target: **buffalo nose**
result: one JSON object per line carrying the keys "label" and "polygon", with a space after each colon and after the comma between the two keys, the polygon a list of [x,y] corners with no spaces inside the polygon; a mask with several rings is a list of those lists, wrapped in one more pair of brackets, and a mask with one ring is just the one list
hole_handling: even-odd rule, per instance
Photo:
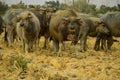
{"label": "buffalo nose", "polygon": [[20,23],[20,26],[24,26],[24,23]]}
{"label": "buffalo nose", "polygon": [[74,29],[74,26],[70,26],[70,29]]}

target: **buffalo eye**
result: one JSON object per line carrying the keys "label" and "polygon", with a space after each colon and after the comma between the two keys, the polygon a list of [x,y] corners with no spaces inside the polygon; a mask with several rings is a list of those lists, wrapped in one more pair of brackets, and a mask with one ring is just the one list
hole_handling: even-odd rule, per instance
{"label": "buffalo eye", "polygon": [[25,19],[28,20],[29,20],[33,17],[31,16],[29,16]]}
{"label": "buffalo eye", "polygon": [[19,17],[17,17],[16,20],[18,22],[22,19]]}
{"label": "buffalo eye", "polygon": [[67,21],[63,21],[62,24],[67,24],[68,22]]}
{"label": "buffalo eye", "polygon": [[62,22],[62,24],[65,24],[67,22]]}
{"label": "buffalo eye", "polygon": [[31,13],[28,13],[28,15],[26,19],[27,20],[31,19],[32,17]]}

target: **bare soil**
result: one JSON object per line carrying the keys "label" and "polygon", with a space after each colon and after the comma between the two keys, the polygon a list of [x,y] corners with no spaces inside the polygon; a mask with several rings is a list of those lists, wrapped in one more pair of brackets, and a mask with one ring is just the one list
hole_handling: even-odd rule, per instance
{"label": "bare soil", "polygon": [[[53,50],[52,41],[50,44],[50,48],[46,49],[42,49],[44,37],[40,41],[40,50],[30,53],[23,53],[21,47],[20,48],[20,43],[16,42],[13,45],[13,47],[6,47],[6,46],[3,39],[3,33],[0,37],[0,80],[120,80],[120,43],[118,42],[113,44],[112,49],[106,52],[102,50],[101,51],[97,51],[93,50],[94,42],[95,42],[95,38],[88,37],[88,43],[87,41],[88,47],[87,52],[83,53],[75,51],[74,47],[72,46],[71,46],[70,42],[66,42],[66,50],[62,51],[61,54],[62,54],[60,57],[56,56]],[[120,40],[120,38],[117,38],[117,40]],[[80,47],[78,43],[78,48]]]}

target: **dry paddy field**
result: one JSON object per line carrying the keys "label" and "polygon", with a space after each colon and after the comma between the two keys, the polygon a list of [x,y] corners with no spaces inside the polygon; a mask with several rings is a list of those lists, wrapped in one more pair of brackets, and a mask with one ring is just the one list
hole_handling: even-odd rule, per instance
{"label": "dry paddy field", "polygon": [[[3,33],[0,37],[0,80],[120,80],[120,43],[118,42],[113,44],[111,51],[103,52],[105,51],[94,51],[93,48],[95,40],[95,38],[88,37],[88,50],[84,53],[78,52],[77,54],[76,52],[72,46],[71,47],[70,42],[66,42],[66,47],[67,47],[65,51],[62,51],[62,55],[61,57],[57,57],[53,52],[52,42],[50,44],[51,49],[42,49],[32,53],[27,53],[27,54],[22,52],[20,47],[19,44],[21,43],[15,43],[12,48],[11,46],[10,48],[6,47],[4,42],[3,39]],[[44,39],[42,38],[40,41],[40,47],[42,48]],[[120,38],[117,38],[117,40],[120,40]]]}

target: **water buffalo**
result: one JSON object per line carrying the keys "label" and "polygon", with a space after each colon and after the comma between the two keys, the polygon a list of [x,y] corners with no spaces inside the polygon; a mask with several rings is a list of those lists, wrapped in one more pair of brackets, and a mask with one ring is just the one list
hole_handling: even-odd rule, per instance
{"label": "water buffalo", "polygon": [[[50,23],[50,28],[49,26],[51,36],[52,36],[54,48],[55,52],[58,52],[58,56],[61,51],[61,47],[62,49],[61,43],[65,44],[64,43],[64,41],[70,40],[69,37],[70,34],[73,34],[75,29],[78,28],[79,28],[80,24],[79,22],[79,18],[78,18],[76,13],[72,10],[60,10],[58,11],[54,14],[52,15]],[[59,48],[59,44],[60,42],[60,46]]]}
{"label": "water buffalo", "polygon": [[[119,33],[120,29],[120,20],[119,22],[120,18],[120,12],[111,12],[107,13],[100,18],[101,24],[100,24],[99,23],[98,27],[103,27],[101,25],[102,24],[103,25],[105,25],[104,29],[106,29],[105,34],[106,33],[107,34],[109,33],[107,32],[106,32],[108,29],[110,33],[109,34],[110,34],[109,38],[107,39],[111,42],[110,43],[113,43],[115,40],[111,38],[110,37],[115,36],[116,37],[120,37],[120,31]],[[98,34],[96,41],[96,43],[95,48],[98,43],[99,45],[99,41],[100,39]],[[111,47],[111,46],[109,43],[109,47]],[[100,35],[105,36],[103,34]],[[100,29],[99,28],[99,30],[100,30]],[[104,44],[105,44],[105,43],[104,42]]]}
{"label": "water buffalo", "polygon": [[[87,45],[86,47],[87,43],[86,45],[87,40],[87,36],[96,37],[97,35],[97,31],[96,31],[99,20],[99,18],[94,17],[90,17],[86,16],[86,17],[82,15],[79,17],[81,17],[80,24],[81,22],[80,28],[81,29],[77,31],[79,31],[77,37],[78,38],[74,40],[77,40],[75,41],[74,42],[75,45],[80,38],[80,51],[82,52],[86,51]],[[105,32],[109,32],[109,30],[105,29],[101,27],[100,26],[101,30],[100,28],[101,31],[99,32],[103,32],[101,33]],[[105,31],[105,30],[106,30],[107,31]]]}
{"label": "water buffalo", "polygon": [[[26,11],[28,10],[25,11],[20,13],[17,18],[18,19],[17,23],[17,27],[18,31],[17,29],[18,33],[17,34],[19,35],[23,43],[23,49],[25,52],[29,52],[33,51],[33,48],[34,44],[36,48],[37,48],[39,44],[38,43],[38,37],[40,29],[40,24],[39,20],[35,15],[35,14],[30,11]],[[20,32],[21,30],[21,34]]]}
{"label": "water buffalo", "polygon": [[40,28],[39,38],[42,36],[44,36],[45,39],[43,48],[46,48],[48,43],[48,40],[50,36],[49,28],[49,24],[51,19],[52,12],[53,13],[55,12],[51,10],[53,9],[30,9],[30,11],[31,11],[36,15],[39,20],[41,29]]}
{"label": "water buffalo", "polygon": [[15,29],[16,23],[17,22],[14,22],[13,18],[17,16],[15,15],[17,15],[23,11],[22,9],[11,9],[7,11],[4,16],[3,19],[5,23],[5,41],[7,41],[7,45],[10,46],[11,46],[14,40],[16,33]]}
{"label": "water buffalo", "polygon": [[100,22],[101,20],[106,26],[109,30],[112,36],[119,37],[120,37],[120,31],[119,33],[120,29],[120,20],[119,22],[120,18],[120,12],[110,12],[106,14],[100,18]]}
{"label": "water buffalo", "polygon": [[100,41],[101,43],[101,49],[104,49],[106,52],[106,50],[111,48],[112,45],[114,40],[108,31],[107,32],[109,33],[106,33],[105,29],[106,31],[106,25],[100,22],[99,23],[96,29],[97,34],[96,38],[97,36],[94,48],[96,51],[100,50]]}

